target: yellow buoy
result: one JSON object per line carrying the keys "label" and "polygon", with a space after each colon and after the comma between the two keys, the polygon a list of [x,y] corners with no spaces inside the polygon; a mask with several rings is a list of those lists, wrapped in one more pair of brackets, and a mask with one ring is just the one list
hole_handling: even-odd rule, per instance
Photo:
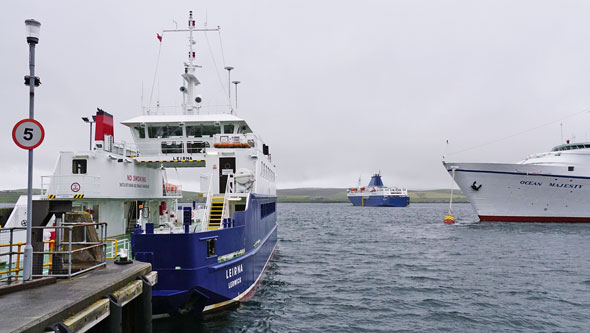
{"label": "yellow buoy", "polygon": [[445,216],[443,220],[445,224],[454,224],[455,222],[455,218],[453,216],[449,215],[448,215],[446,216]]}

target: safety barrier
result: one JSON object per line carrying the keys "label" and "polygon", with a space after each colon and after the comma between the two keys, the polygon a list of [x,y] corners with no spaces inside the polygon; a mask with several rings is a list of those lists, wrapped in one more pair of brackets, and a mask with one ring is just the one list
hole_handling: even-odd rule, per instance
{"label": "safety barrier", "polygon": [[[103,222],[97,223],[76,223],[64,223],[60,226],[46,226],[32,227],[33,231],[43,235],[49,232],[51,239],[33,243],[33,277],[41,277],[50,276],[62,278],[70,278],[88,271],[105,265],[106,255],[106,233],[107,223]],[[0,228],[0,234],[9,235],[7,244],[0,244],[0,258],[7,263],[5,269],[0,271],[0,282],[11,283],[22,278],[24,250],[25,242],[15,242],[15,231],[22,235],[25,227]]]}

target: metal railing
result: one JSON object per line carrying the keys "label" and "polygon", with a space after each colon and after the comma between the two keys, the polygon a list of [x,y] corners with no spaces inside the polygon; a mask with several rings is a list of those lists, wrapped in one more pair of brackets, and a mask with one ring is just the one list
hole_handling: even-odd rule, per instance
{"label": "metal railing", "polygon": [[[229,214],[229,196],[234,193],[235,185],[235,180],[234,175],[235,174],[231,173],[227,175],[227,180],[226,187],[224,195],[224,199],[223,208],[221,216],[222,221],[225,219],[230,217]],[[223,228],[223,223],[220,224],[220,229]]]}
{"label": "metal railing", "polygon": [[[106,265],[106,235],[107,223],[103,222],[95,223],[69,223],[65,222],[60,226],[42,226],[32,227],[33,231],[41,232],[48,231],[54,235],[55,239],[45,240],[36,244],[43,244],[42,248],[35,249],[35,242],[33,246],[33,278],[50,276],[62,278],[70,278],[96,268]],[[0,282],[10,283],[21,279],[23,269],[21,256],[24,256],[23,248],[26,244],[22,242],[14,242],[14,232],[27,229],[23,227],[1,228],[0,233],[9,233],[9,244],[0,244],[0,248],[8,248],[8,251],[0,251],[0,257],[8,257],[6,268],[0,272]]]}
{"label": "metal railing", "polygon": [[107,242],[106,249],[106,259],[113,260],[111,259],[116,259],[117,255],[118,255],[119,249],[127,249],[129,254],[131,254],[131,244],[129,239],[127,238],[118,239],[112,238],[107,238],[106,241]]}
{"label": "metal railing", "polygon": [[[207,195],[207,199],[205,207],[205,209],[203,212],[201,227],[199,231],[204,231],[209,223],[209,218],[212,204],[213,188],[213,179],[214,175],[212,173],[209,177],[209,185]],[[195,226],[195,231],[197,231],[197,229]]]}

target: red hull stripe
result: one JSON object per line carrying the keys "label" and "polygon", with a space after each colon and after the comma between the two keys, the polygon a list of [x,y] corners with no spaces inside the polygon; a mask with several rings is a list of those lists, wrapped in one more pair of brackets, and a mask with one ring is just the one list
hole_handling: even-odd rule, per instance
{"label": "red hull stripe", "polygon": [[480,221],[499,222],[521,222],[540,223],[538,222],[547,223],[590,223],[590,217],[561,217],[539,216],[491,216],[479,215]]}

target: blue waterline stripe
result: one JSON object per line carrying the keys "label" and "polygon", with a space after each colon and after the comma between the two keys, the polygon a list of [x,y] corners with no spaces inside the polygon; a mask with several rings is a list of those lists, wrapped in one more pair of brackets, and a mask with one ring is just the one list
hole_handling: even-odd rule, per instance
{"label": "blue waterline stripe", "polygon": [[[516,172],[491,171],[461,169],[457,168],[454,172],[461,172],[482,173],[503,174],[514,175],[537,176],[547,177],[562,178],[587,179],[590,179],[590,177],[576,176],[557,175],[545,174],[532,173]],[[452,169],[447,169],[448,172],[452,172]]]}

